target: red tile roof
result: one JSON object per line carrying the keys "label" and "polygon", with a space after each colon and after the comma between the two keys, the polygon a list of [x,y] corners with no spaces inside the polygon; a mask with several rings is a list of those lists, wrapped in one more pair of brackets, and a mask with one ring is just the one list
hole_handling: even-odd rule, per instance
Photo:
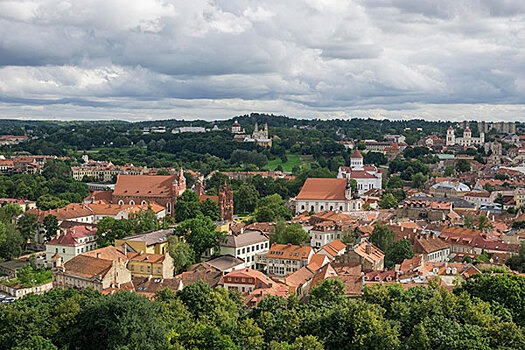
{"label": "red tile roof", "polygon": [[173,175],[169,176],[149,175],[127,175],[119,174],[117,180],[113,194],[117,196],[136,196],[163,197],[170,196],[173,182],[177,180],[179,176]]}
{"label": "red tile roof", "polygon": [[345,190],[348,183],[347,179],[325,178],[308,178],[296,198],[298,200],[345,200]]}

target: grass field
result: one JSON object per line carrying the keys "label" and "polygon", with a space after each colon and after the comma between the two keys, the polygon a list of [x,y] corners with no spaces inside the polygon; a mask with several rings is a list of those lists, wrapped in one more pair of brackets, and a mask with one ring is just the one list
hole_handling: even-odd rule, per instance
{"label": "grass field", "polygon": [[280,164],[282,167],[284,172],[291,172],[294,167],[298,166],[309,167],[313,159],[311,155],[304,156],[300,156],[295,154],[287,154],[287,162],[283,163],[281,159],[279,158],[270,161],[265,168],[269,170],[275,170]]}

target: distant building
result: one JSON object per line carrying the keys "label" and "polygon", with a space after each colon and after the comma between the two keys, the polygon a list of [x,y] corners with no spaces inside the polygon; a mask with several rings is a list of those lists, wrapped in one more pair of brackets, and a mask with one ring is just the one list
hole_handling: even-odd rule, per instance
{"label": "distant building", "polygon": [[287,244],[279,244],[275,243],[271,245],[269,250],[265,256],[261,258],[261,263],[266,264],[267,267],[266,272],[270,275],[272,275],[284,277],[295,272],[301,268],[308,265],[312,256],[314,253],[313,248],[309,246],[302,246]]}
{"label": "distant building", "polygon": [[76,256],[89,251],[93,250],[97,248],[97,229],[95,228],[91,229],[84,226],[77,226],[66,230],[64,233],[59,233],[50,240],[46,245],[46,262],[50,264],[54,254],[59,254],[62,258],[63,263],[67,262]]}
{"label": "distant building", "polygon": [[308,178],[305,182],[300,192],[295,198],[291,200],[295,213],[308,212],[332,211],[337,210],[346,212],[351,211],[358,211],[362,210],[362,199],[354,197],[351,187],[347,179],[321,178]]}
{"label": "distant building", "polygon": [[245,132],[244,128],[242,128],[241,124],[236,120],[235,120],[232,125],[231,130],[232,133],[237,134],[244,134]]}
{"label": "distant building", "polygon": [[257,256],[266,253],[269,248],[269,240],[268,236],[259,231],[251,230],[246,230],[237,235],[227,235],[220,244],[221,250],[221,254],[228,254],[244,260],[244,267],[255,269],[260,269],[261,267],[257,265]]}
{"label": "distant building", "polygon": [[373,189],[382,189],[382,174],[374,165],[363,165],[363,157],[359,151],[355,150],[350,159],[350,166],[339,167],[337,178],[354,179],[357,183],[357,190],[359,195],[363,195],[367,191]]}
{"label": "distant building", "polygon": [[367,242],[363,242],[353,247],[348,247],[345,254],[342,255],[337,258],[336,261],[342,263],[359,263],[362,267],[363,270],[384,270],[384,259],[385,255],[380,249],[371,243]]}
{"label": "distant building", "polygon": [[456,138],[454,129],[451,125],[447,131],[446,146],[452,146],[457,145],[466,147],[475,146],[483,146],[485,142],[485,134],[482,132],[480,132],[479,137],[472,137],[472,132],[468,126],[464,129],[463,133],[463,137]]}

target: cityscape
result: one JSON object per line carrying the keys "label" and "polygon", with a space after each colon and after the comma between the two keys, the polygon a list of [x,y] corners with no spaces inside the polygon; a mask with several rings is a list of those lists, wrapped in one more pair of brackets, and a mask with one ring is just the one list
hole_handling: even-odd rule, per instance
{"label": "cityscape", "polygon": [[454,350],[525,349],[525,2],[521,0],[414,1],[370,0],[303,0],[288,2],[265,0],[144,0],[138,1],[0,0],[0,350],[342,350]]}

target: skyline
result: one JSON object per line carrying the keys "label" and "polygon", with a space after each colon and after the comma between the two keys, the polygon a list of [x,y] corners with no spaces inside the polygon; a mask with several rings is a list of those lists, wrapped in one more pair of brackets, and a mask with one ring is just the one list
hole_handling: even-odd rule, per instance
{"label": "skyline", "polygon": [[451,120],[525,121],[525,3],[518,1],[419,2],[378,0],[364,1],[308,0],[289,4],[275,1],[144,1],[133,3],[122,1],[61,1],[30,0],[0,2],[0,117],[10,119],[71,120],[118,119],[131,121],[165,119],[226,119],[253,112],[270,113],[298,118],[363,118]]}

